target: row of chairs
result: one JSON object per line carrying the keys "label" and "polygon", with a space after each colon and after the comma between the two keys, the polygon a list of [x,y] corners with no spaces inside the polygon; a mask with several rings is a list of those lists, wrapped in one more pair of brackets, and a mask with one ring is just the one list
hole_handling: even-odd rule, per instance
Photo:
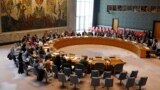
{"label": "row of chairs", "polygon": [[138,74],[138,70],[134,70],[130,73],[124,72],[119,73],[121,74],[116,74],[115,76],[119,81],[120,79],[120,84],[123,84],[127,89],[128,90],[129,90],[129,88],[134,86],[135,83],[137,87],[138,86],[139,86],[139,90],[141,90],[141,87],[145,85],[146,85],[146,84],[148,77],[140,77],[140,78],[136,80]]}
{"label": "row of chairs", "polygon": [[139,86],[139,90],[141,90],[141,87],[145,85],[147,81],[148,77],[140,77],[140,79],[135,80],[135,78],[134,77],[130,77],[127,79],[122,81],[122,83],[127,89],[128,90],[129,90],[129,88],[134,86],[135,83],[137,87],[138,86]]}
{"label": "row of chairs", "polygon": [[[75,71],[76,75],[80,78],[82,78],[83,75],[84,77],[84,71],[81,69],[76,68]],[[72,73],[72,72],[71,68],[65,67],[64,66],[63,71],[66,76],[70,76]],[[53,72],[57,78],[57,76],[59,71],[58,70],[56,65],[53,65],[52,68]]]}
{"label": "row of chairs", "polygon": [[[115,76],[119,81],[120,79],[120,84],[123,84],[127,89],[128,90],[129,90],[130,87],[134,86],[135,83],[137,87],[138,86],[139,86],[139,90],[141,90],[141,87],[145,85],[146,85],[146,84],[148,77],[140,77],[139,79],[135,80],[136,79],[138,74],[138,70],[134,70],[130,73],[124,72],[119,73],[121,74],[116,74]],[[108,89],[110,89],[108,88],[113,86],[113,79],[111,77],[111,71],[104,71],[103,74],[102,78],[105,79],[105,84],[104,84]],[[95,79],[95,78],[96,77],[98,77],[98,78],[96,78],[97,79],[99,78],[99,72],[97,71],[99,70],[92,70],[91,73],[90,77]],[[93,87],[99,86],[99,81],[100,80],[96,80],[98,81],[98,82],[94,82],[93,86],[95,86]]]}
{"label": "row of chairs", "polygon": [[[68,81],[69,79],[71,83],[74,84],[74,88],[76,89],[76,85],[79,83],[80,83],[81,80],[78,76],[78,74],[77,76],[75,72],[75,74],[71,74],[70,77],[66,76],[65,73],[58,73],[58,79],[61,83],[62,81],[62,87],[64,87],[64,83]],[[100,78],[98,77],[92,77],[91,80],[91,86],[94,86],[94,90],[96,89],[96,87],[100,85]],[[111,88],[113,85],[113,78],[105,78],[104,84],[105,88],[106,86],[108,90],[110,86]]]}
{"label": "row of chairs", "polygon": [[[129,90],[130,87],[134,86],[135,83],[138,87],[139,85],[139,90],[141,90],[141,87],[145,85],[147,81],[148,77],[140,77],[140,79],[134,80],[136,79],[138,74],[138,70],[135,70],[130,73],[124,72],[119,73],[121,74],[116,74],[115,76],[119,81],[120,79],[120,84],[123,84],[127,89],[128,90]],[[69,80],[70,80],[72,84],[73,82],[75,89],[76,87],[76,85],[80,82],[81,78],[85,75],[84,74],[82,69],[75,69],[75,74],[72,73],[70,68],[65,67],[63,70],[63,72],[59,73],[57,68],[56,65],[53,65],[53,71],[58,78],[58,80],[62,82],[62,86],[64,86],[64,83]],[[102,78],[104,81],[104,86],[108,88],[106,89],[109,90],[110,87],[113,87],[113,78],[111,78],[112,74],[112,72],[110,71],[104,71],[102,76],[101,78],[98,70],[92,70],[90,74],[91,82],[91,86],[94,86],[94,89],[96,89],[96,87],[100,85],[100,79]]]}
{"label": "row of chairs", "polygon": [[80,80],[77,75],[73,74],[70,75],[70,77],[68,77],[63,73],[58,73],[58,79],[61,83],[62,81],[62,87],[64,87],[64,83],[68,81],[69,79],[71,83],[74,84],[74,88],[76,88],[76,86],[80,81]]}
{"label": "row of chairs", "polygon": [[128,77],[132,77],[137,78],[138,72],[138,70],[135,70],[130,73],[124,72],[119,73],[121,74],[116,74],[115,77],[120,80],[120,85],[122,81],[122,80],[126,79]]}
{"label": "row of chairs", "polygon": [[[100,78],[98,77],[92,77],[91,80],[91,86],[95,87],[94,88],[94,90],[96,90],[96,87],[99,86],[100,86]],[[113,87],[113,78],[105,78],[104,81],[104,87],[108,88],[106,89],[109,90],[110,87]]]}

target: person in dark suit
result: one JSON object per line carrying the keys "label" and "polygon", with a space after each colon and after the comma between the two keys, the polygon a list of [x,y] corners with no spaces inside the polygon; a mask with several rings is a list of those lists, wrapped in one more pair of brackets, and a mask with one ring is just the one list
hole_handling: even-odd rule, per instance
{"label": "person in dark suit", "polygon": [[61,65],[61,59],[60,55],[58,55],[55,57],[54,64],[57,66],[58,70],[59,72],[61,68],[60,69]]}
{"label": "person in dark suit", "polygon": [[157,47],[158,40],[156,39],[155,38],[152,44],[152,50],[156,51]]}
{"label": "person in dark suit", "polygon": [[65,57],[64,58],[64,54],[62,54],[61,58],[62,64],[66,63],[67,61]]}
{"label": "person in dark suit", "polygon": [[45,54],[45,52],[42,46],[40,46],[38,50],[38,53],[41,57],[41,55],[44,56]]}
{"label": "person in dark suit", "polygon": [[87,60],[88,57],[87,56],[83,57],[80,61],[81,65],[82,64],[86,67],[90,66],[89,65],[89,62]]}
{"label": "person in dark suit", "polygon": [[87,34],[87,32],[85,30],[82,32],[82,36],[88,35]]}
{"label": "person in dark suit", "polygon": [[86,56],[85,56],[80,60],[79,64],[80,63],[84,65],[84,70],[86,73],[90,72],[89,62],[87,61],[88,57]]}
{"label": "person in dark suit", "polygon": [[24,72],[24,67],[22,57],[22,53],[20,52],[18,56],[19,64],[18,72],[19,74],[23,74]]}
{"label": "person in dark suit", "polygon": [[151,47],[152,45],[152,39],[149,39],[149,37],[146,41],[148,47]]}
{"label": "person in dark suit", "polygon": [[70,68],[72,73],[73,69],[72,68],[71,60],[68,60],[66,63],[62,64],[62,69],[64,69],[64,67]]}
{"label": "person in dark suit", "polygon": [[26,50],[26,45],[25,41],[22,45],[21,49],[24,53]]}
{"label": "person in dark suit", "polygon": [[42,81],[44,77],[45,69],[44,71],[44,66],[42,58],[39,58],[38,61],[38,70],[37,79],[38,81]]}

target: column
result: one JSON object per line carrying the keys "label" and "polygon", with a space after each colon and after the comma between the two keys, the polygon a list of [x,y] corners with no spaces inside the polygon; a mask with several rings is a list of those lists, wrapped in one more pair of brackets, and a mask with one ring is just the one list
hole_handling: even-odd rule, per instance
{"label": "column", "polygon": [[[0,33],[2,33],[2,27],[1,24],[2,26],[1,18],[1,14],[0,15]],[[0,9],[1,7],[1,5],[0,3]],[[1,13],[1,9],[0,10],[0,14]]]}
{"label": "column", "polygon": [[67,6],[68,10],[68,22],[67,20],[68,29],[71,31],[76,31],[76,4],[77,0],[68,0],[68,6],[67,4],[68,8]]}

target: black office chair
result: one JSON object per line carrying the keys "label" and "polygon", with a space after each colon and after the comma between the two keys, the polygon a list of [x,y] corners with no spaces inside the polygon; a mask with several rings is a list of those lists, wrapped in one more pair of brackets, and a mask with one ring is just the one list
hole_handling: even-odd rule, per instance
{"label": "black office chair", "polygon": [[72,73],[70,68],[66,67],[64,67],[64,74],[69,77],[71,73]]}
{"label": "black office chair", "polygon": [[115,76],[119,81],[120,79],[120,83],[121,85],[122,80],[126,79],[127,73],[128,72],[121,72],[120,74],[116,74]]}
{"label": "black office chair", "polygon": [[95,87],[94,88],[94,90],[96,90],[96,87],[99,86],[100,86],[100,78],[98,77],[92,77],[91,82],[91,86]]}
{"label": "black office chair", "polygon": [[56,65],[53,65],[52,68],[52,70],[56,79],[58,76],[58,69]]}
{"label": "black office chair", "polygon": [[127,74],[127,77],[132,77],[136,78],[138,74],[138,70],[133,70],[132,72]]}
{"label": "black office chair", "polygon": [[67,79],[64,73],[58,73],[58,79],[61,83],[62,81],[62,87],[64,87],[64,83],[67,82],[68,78]]}
{"label": "black office chair", "polygon": [[105,82],[104,86],[108,88],[106,89],[109,90],[110,87],[113,87],[113,78],[105,78]]}
{"label": "black office chair", "polygon": [[113,72],[114,76],[116,73],[119,73],[123,71],[123,69],[124,63],[120,63],[122,64],[116,64],[114,67]]}
{"label": "black office chair", "polygon": [[80,63],[79,63],[75,65],[75,69],[82,69],[83,72],[87,71],[86,70],[84,65]]}
{"label": "black office chair", "polygon": [[130,77],[126,80],[124,80],[122,81],[123,85],[128,89],[126,90],[129,90],[129,88],[134,86],[135,78],[134,77]]}
{"label": "black office chair", "polygon": [[100,74],[104,73],[102,72],[105,71],[105,67],[107,67],[103,64],[105,63],[95,63],[94,67],[93,68],[94,70],[98,70],[100,73]]}
{"label": "black office chair", "polygon": [[84,75],[83,71],[81,70],[83,69],[75,69],[75,74],[79,77],[77,78],[82,78]]}
{"label": "black office chair", "polygon": [[141,87],[146,85],[146,84],[148,77],[140,77],[140,79],[136,80],[135,83],[138,87],[139,85],[139,90],[141,90]]}
{"label": "black office chair", "polygon": [[72,74],[71,76],[70,74],[70,81],[73,85],[74,83],[74,89],[76,90],[76,85],[81,81],[79,80],[77,75]]}
{"label": "black office chair", "polygon": [[111,76],[111,71],[104,71],[103,74],[103,79],[108,78],[112,77]]}
{"label": "black office chair", "polygon": [[97,70],[92,70],[90,75],[91,79],[93,77],[99,77],[99,71]]}

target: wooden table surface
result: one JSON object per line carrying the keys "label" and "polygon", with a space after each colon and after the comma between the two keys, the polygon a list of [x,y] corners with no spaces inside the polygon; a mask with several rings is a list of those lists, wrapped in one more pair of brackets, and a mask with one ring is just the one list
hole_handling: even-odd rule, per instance
{"label": "wooden table surface", "polygon": [[59,49],[67,46],[76,45],[92,44],[99,45],[106,45],[113,46],[121,48],[126,49],[133,52],[139,56],[141,58],[146,58],[146,53],[148,50],[144,45],[133,42],[128,40],[124,40],[115,38],[97,37],[72,37],[68,38],[61,38],[53,41],[53,47],[58,50]]}

